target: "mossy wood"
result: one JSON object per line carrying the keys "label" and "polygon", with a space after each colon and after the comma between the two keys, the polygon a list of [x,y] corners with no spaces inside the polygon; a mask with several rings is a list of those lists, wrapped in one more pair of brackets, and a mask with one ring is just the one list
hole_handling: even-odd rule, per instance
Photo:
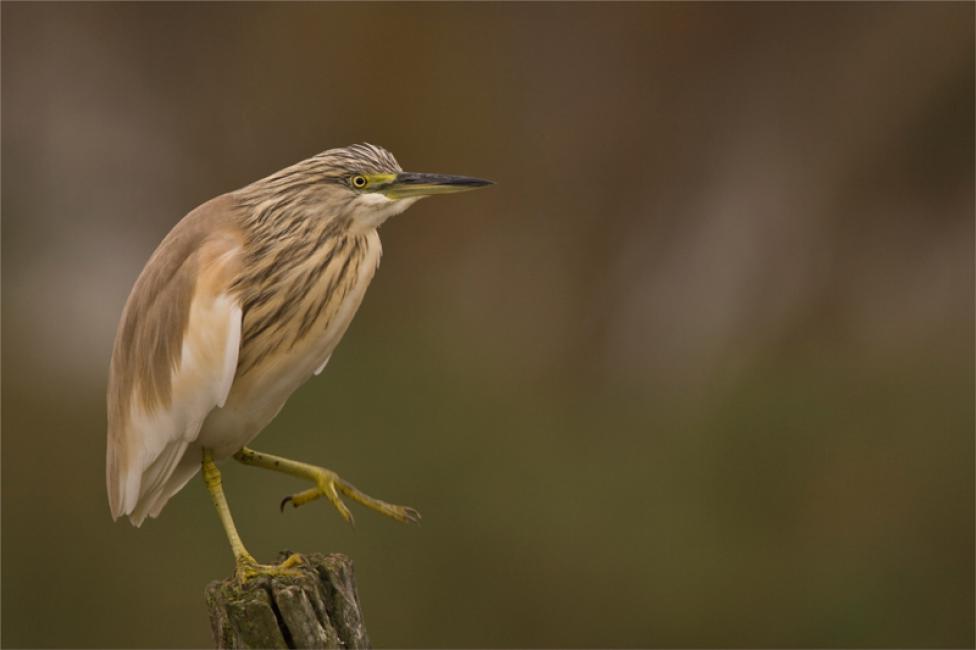
{"label": "mossy wood", "polygon": [[352,561],[344,555],[335,553],[330,555],[314,554],[304,556],[296,576],[257,577],[243,585],[234,577],[210,583],[205,592],[216,648],[371,648],[358,598]]}

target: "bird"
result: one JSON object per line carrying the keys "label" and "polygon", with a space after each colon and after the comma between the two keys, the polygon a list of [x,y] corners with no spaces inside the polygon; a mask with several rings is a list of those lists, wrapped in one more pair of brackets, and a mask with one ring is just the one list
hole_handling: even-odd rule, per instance
{"label": "bird", "polygon": [[112,520],[125,516],[138,528],[147,517],[157,518],[169,500],[200,471],[234,554],[235,572],[243,581],[263,573],[287,572],[300,560],[294,555],[277,565],[260,565],[242,543],[224,493],[217,463],[231,457],[243,464],[280,472],[309,481],[312,487],[285,498],[280,504],[298,507],[324,496],[350,524],[353,519],[343,497],[405,523],[419,521],[418,511],[367,496],[330,469],[254,450],[247,445],[276,417],[294,391],[323,370],[351,322],[378,267],[382,250],[377,228],[424,197],[466,191],[491,185],[493,181],[463,176],[404,172],[392,154],[381,147],[365,143],[327,150],[233,191],[222,194],[189,211],[166,235],[140,273],[123,308],[112,350],[107,389],[106,485]]}

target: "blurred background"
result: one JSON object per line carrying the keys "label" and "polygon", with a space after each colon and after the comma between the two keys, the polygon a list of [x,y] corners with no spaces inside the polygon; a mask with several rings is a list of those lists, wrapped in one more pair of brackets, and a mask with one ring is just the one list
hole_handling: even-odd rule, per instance
{"label": "blurred background", "polygon": [[203,647],[211,644],[202,590],[208,581],[230,575],[233,561],[201,481],[195,480],[141,530],[110,519],[104,487],[104,393],[111,343],[125,298],[151,251],[180,217],[201,202],[328,148],[367,140],[393,150],[405,169],[481,176],[498,181],[490,191],[424,202],[383,226],[383,265],[327,371],[299,391],[254,447],[328,466],[376,496],[420,508],[424,525],[407,528],[360,508],[353,531],[324,502],[279,514],[277,503],[302,483],[232,463],[224,465],[229,500],[247,545],[264,562],[283,549],[345,552],[355,560],[370,636],[382,647],[781,646],[972,646],[974,639],[974,4],[19,4],[2,5],[2,644],[7,647]]}

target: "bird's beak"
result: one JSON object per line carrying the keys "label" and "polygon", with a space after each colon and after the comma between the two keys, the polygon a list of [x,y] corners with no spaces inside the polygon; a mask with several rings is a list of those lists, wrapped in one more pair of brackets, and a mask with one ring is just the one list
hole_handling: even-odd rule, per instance
{"label": "bird's beak", "polygon": [[392,182],[381,190],[387,197],[393,199],[418,198],[432,195],[462,192],[493,184],[493,181],[469,177],[436,174],[403,172],[396,175]]}

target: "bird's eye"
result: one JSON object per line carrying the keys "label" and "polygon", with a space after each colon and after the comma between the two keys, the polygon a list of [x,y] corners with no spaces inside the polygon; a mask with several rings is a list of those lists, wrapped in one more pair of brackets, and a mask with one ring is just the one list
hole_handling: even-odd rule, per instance
{"label": "bird's eye", "polygon": [[351,182],[354,187],[360,189],[364,188],[368,183],[367,179],[364,176],[358,175],[351,177]]}

